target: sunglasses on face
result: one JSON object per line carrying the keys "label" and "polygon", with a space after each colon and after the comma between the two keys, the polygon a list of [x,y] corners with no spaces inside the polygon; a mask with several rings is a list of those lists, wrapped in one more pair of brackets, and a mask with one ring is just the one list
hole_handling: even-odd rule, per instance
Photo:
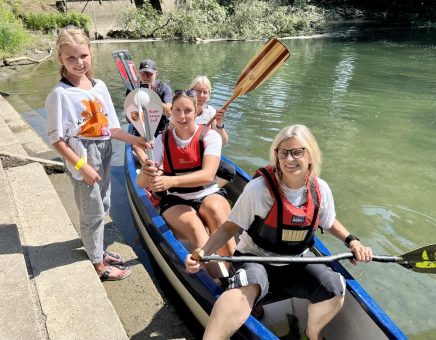
{"label": "sunglasses on face", "polygon": [[277,156],[278,158],[283,160],[287,158],[288,158],[289,154],[293,159],[299,159],[304,157],[305,149],[307,148],[294,148],[292,149],[276,149]]}
{"label": "sunglasses on face", "polygon": [[188,96],[189,97],[196,97],[197,94],[195,90],[191,89],[186,90],[182,90],[178,89],[180,90],[175,90],[174,95],[174,97],[178,97],[184,95]]}
{"label": "sunglasses on face", "polygon": [[210,92],[207,90],[202,90],[194,89],[194,90],[197,94],[198,95],[209,95]]}

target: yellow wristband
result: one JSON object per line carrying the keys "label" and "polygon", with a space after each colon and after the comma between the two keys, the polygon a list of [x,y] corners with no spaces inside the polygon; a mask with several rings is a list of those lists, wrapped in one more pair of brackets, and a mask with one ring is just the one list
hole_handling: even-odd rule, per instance
{"label": "yellow wristband", "polygon": [[76,170],[80,170],[83,166],[85,163],[84,159],[82,158],[80,158],[74,166],[74,167]]}

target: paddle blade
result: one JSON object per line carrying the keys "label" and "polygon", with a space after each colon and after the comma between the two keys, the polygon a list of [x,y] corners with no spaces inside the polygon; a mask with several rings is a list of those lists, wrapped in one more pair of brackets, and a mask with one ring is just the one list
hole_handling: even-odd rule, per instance
{"label": "paddle blade", "polygon": [[436,244],[432,244],[415,250],[406,254],[402,256],[403,261],[405,261],[404,266],[414,271],[422,273],[427,273],[436,274]]}
{"label": "paddle blade", "polygon": [[[127,96],[124,102],[124,109],[126,117],[133,125],[140,135],[150,141],[153,139],[163,113],[163,106],[160,97],[153,91],[149,89],[136,89]],[[138,105],[138,101],[140,101],[140,105]]]}
{"label": "paddle blade", "polygon": [[128,50],[118,50],[111,53],[115,62],[117,68],[120,74],[124,84],[127,89],[132,90],[139,87],[139,80],[137,74],[136,67],[129,54]]}
{"label": "paddle blade", "polygon": [[270,38],[265,44],[248,63],[241,73],[235,87],[234,94],[238,95],[242,95],[251,91],[259,86],[274,74],[287,59],[290,54],[289,50],[279,41],[274,38]]}

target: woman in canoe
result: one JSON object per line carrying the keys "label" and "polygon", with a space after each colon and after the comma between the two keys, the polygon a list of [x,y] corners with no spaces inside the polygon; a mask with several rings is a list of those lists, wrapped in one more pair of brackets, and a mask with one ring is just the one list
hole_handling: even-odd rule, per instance
{"label": "woman in canoe", "polygon": [[[179,90],[174,93],[171,114],[173,127],[167,130],[156,138],[153,151],[154,161],[149,160],[136,179],[139,186],[154,192],[169,192],[160,200],[160,213],[171,227],[178,238],[188,241],[191,250],[195,249],[204,245],[209,237],[205,225],[211,235],[226,220],[230,211],[230,207],[226,197],[226,192],[216,184],[216,174],[220,161],[222,140],[217,132],[205,126],[198,125],[194,122],[197,115],[196,107],[197,101],[195,90]],[[236,247],[233,237],[228,240],[220,246],[219,254],[231,255]],[[163,164],[163,171],[159,170]]]}
{"label": "woman in canoe", "polygon": [[[327,183],[319,177],[321,166],[321,153],[315,139],[307,127],[303,125],[294,125],[285,128],[276,136],[270,149],[270,164],[258,170],[256,178],[249,182],[233,208],[228,220],[211,236],[205,245],[186,257],[186,269],[193,273],[200,269],[198,255],[207,255],[212,253],[239,232],[243,231],[234,255],[277,256],[283,255],[304,256],[312,256],[310,249],[314,242],[315,233],[319,226],[328,231],[348,246],[355,256],[355,261],[372,261],[372,249],[364,246],[336,218],[332,193]],[[339,311],[343,305],[345,290],[345,279],[325,264],[303,264],[273,265],[253,263],[234,263],[235,275],[229,279],[229,288],[219,297],[212,310],[204,335],[204,339],[227,339],[239,329],[248,317],[252,309],[269,291],[287,296],[308,299],[310,303],[308,309],[308,322],[305,335],[312,340],[320,339],[320,332]]]}
{"label": "woman in canoe", "polygon": [[[224,123],[225,110],[223,109],[216,110],[215,108],[208,104],[212,91],[212,86],[210,81],[207,76],[199,75],[192,82],[190,88],[194,90],[197,96],[197,116],[195,122],[200,125],[206,125],[215,115],[215,119],[210,126],[214,130],[221,136],[223,147],[227,144],[229,139]],[[236,173],[235,168],[226,162],[220,162],[217,174],[218,185],[221,187],[232,181]]]}

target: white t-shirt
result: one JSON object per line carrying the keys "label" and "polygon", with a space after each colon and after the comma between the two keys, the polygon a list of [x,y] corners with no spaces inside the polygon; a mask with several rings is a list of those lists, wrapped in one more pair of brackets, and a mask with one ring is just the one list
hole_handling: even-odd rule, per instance
{"label": "white t-shirt", "polygon": [[[270,211],[274,201],[265,182],[263,177],[257,177],[247,184],[234,206],[228,219],[236,224],[244,230],[240,237],[240,241],[237,246],[237,250],[243,253],[250,253],[259,256],[281,256],[275,253],[266,251],[256,245],[246,231],[254,221],[255,216],[259,216],[260,218],[264,219]],[[333,196],[330,188],[324,180],[317,178],[321,197],[321,205],[319,211],[319,225],[325,229],[329,229],[332,225],[336,217]],[[306,202],[305,186],[298,189],[291,189],[281,183],[281,189],[291,203],[296,206],[300,206]]]}
{"label": "white t-shirt", "polygon": [[202,125],[206,125],[210,120],[216,113],[216,109],[209,105],[205,105],[202,112],[199,116],[196,117],[195,122],[197,124]]}
{"label": "white t-shirt", "polygon": [[115,128],[120,128],[120,126],[113,103],[107,88],[104,82],[100,80],[96,80],[95,86],[89,90],[85,90],[75,87],[70,86],[62,82],[58,83],[50,93],[47,98],[45,104],[48,113],[47,118],[47,122],[49,139],[52,144],[62,139],[66,139],[76,136],[82,139],[105,140],[110,138],[110,129]]}
{"label": "white t-shirt", "polygon": [[[205,146],[204,151],[204,156],[209,155],[213,155],[219,158],[221,157],[222,140],[220,136],[215,130],[209,129],[209,130],[204,137],[204,142]],[[176,195],[184,199],[189,200],[200,198],[214,193],[219,190],[218,184],[215,184],[196,192],[190,193],[170,193]],[[162,134],[157,136],[153,150],[154,161],[158,164],[162,163],[164,148],[162,138]],[[183,148],[187,146],[191,141],[195,134],[188,139],[184,140],[180,139],[175,132],[175,128],[172,129],[167,132],[172,133],[175,139],[177,146]],[[199,127],[197,124],[195,132],[197,132]]]}

